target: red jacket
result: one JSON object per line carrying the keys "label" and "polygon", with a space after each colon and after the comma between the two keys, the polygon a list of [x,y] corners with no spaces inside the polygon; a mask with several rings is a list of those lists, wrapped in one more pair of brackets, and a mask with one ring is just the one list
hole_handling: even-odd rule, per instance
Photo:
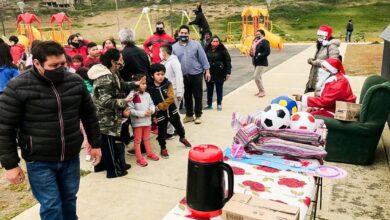
{"label": "red jacket", "polygon": [[[357,97],[353,93],[348,80],[343,73],[340,72],[335,75],[330,77],[326,80],[322,91],[320,97],[314,97],[302,96],[302,103],[304,107],[311,107],[321,109],[326,111],[332,115],[334,114],[336,105],[336,101],[342,101],[346,102],[355,103]],[[328,115],[321,114],[321,115],[328,116]],[[311,113],[314,114],[314,112]]]}
{"label": "red jacket", "polygon": [[13,61],[14,64],[17,65],[19,61],[22,57],[23,54],[25,50],[25,47],[21,44],[15,44],[17,45],[13,45],[10,49],[11,54]]}
{"label": "red jacket", "polygon": [[84,63],[84,67],[89,68],[90,68],[92,64],[100,63],[100,61],[99,57],[95,58],[89,57],[89,55],[85,61],[84,59],[83,65]]}
{"label": "red jacket", "polygon": [[66,45],[64,46],[65,52],[68,55],[72,58],[76,55],[81,55],[83,57],[83,61],[84,63],[87,59],[88,51],[87,46],[90,42],[89,41],[85,39],[84,41],[84,45],[79,48],[75,48],[70,46],[71,45]]}
{"label": "red jacket", "polygon": [[[161,61],[159,54],[160,50],[160,47],[167,44],[171,44],[175,43],[175,40],[169,35],[164,32],[162,35],[155,33],[144,42],[144,49],[147,54],[150,55],[151,52],[152,54],[152,63],[160,63]],[[152,47],[152,49],[149,48]]]}

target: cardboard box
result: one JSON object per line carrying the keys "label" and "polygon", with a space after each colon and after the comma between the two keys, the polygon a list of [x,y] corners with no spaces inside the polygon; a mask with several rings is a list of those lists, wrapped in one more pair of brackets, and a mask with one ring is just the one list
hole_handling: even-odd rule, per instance
{"label": "cardboard box", "polygon": [[266,200],[251,196],[239,193],[236,193],[224,206],[222,215],[224,220],[298,220],[299,216],[300,208],[292,206],[269,200]]}
{"label": "cardboard box", "polygon": [[359,104],[351,103],[340,101],[336,101],[336,108],[335,115],[335,119],[346,121],[357,121],[360,113],[361,105]]}

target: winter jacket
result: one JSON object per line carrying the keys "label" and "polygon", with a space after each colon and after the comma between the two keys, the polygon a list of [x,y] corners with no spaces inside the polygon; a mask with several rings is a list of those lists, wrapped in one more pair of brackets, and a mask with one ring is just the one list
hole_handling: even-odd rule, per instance
{"label": "winter jacket", "polygon": [[97,64],[92,67],[88,72],[88,76],[93,83],[93,87],[92,98],[95,105],[97,109],[97,116],[99,121],[101,133],[107,135],[119,137],[121,129],[122,115],[123,110],[127,107],[127,103],[125,100],[126,95],[135,88],[135,84],[131,82],[128,83],[123,81],[117,74],[113,74],[108,68],[101,64]]}
{"label": "winter jacket", "polygon": [[346,30],[349,32],[353,32],[353,23],[352,22],[348,22],[346,26]]}
{"label": "winter jacket", "polygon": [[155,82],[150,82],[148,86],[148,90],[153,101],[156,106],[157,106],[158,110],[156,114],[157,114],[157,119],[159,122],[165,120],[165,116],[166,114],[169,118],[170,117],[175,114],[179,114],[176,106],[174,103],[174,90],[172,85],[170,81],[166,79],[159,85],[161,86],[157,86],[153,83]]}
{"label": "winter jacket", "polygon": [[228,50],[221,43],[216,49],[215,51],[212,50],[212,46],[210,44],[207,48],[206,54],[210,65],[210,72],[212,81],[219,83],[224,82],[226,78],[226,74],[227,75],[231,74],[231,70],[232,68],[231,63],[231,59]]}
{"label": "winter jacket", "polygon": [[[151,54],[152,52],[152,63],[160,63],[161,61],[161,59],[159,55],[160,51],[160,47],[164,45],[171,44],[175,43],[175,41],[171,36],[164,32],[161,36],[157,33],[155,33],[145,41],[143,45],[144,49],[147,54]],[[152,47],[152,49],[149,48]]]}
{"label": "winter jacket", "polygon": [[184,93],[184,85],[183,76],[181,68],[181,65],[178,59],[175,55],[171,55],[167,60],[162,62],[166,69],[166,73],[165,75],[168,80],[172,83],[174,89],[174,93],[176,97],[183,97]]}
{"label": "winter jacket", "polygon": [[78,48],[75,48],[69,45],[65,45],[64,48],[67,55],[68,55],[72,58],[76,55],[81,55],[83,57],[83,61],[86,61],[87,59],[88,54],[88,50],[87,46],[90,42],[88,40],[84,40],[82,46]]}
{"label": "winter jacket", "polygon": [[[82,121],[89,141],[93,148],[100,148],[100,137],[99,126],[96,114],[96,109],[89,94],[85,87],[82,79],[78,75],[66,73],[62,81],[58,83],[54,84],[38,73],[32,68],[25,73],[15,78],[9,82],[4,92],[0,97],[0,156],[1,164],[7,169],[11,169],[17,167],[20,160],[17,151],[16,136],[22,152],[22,157],[27,161],[51,161],[56,162],[69,160],[78,157],[81,146],[84,139],[80,129],[80,120]],[[15,133],[18,129],[18,135]]]}
{"label": "winter jacket", "polygon": [[357,97],[353,93],[348,80],[343,73],[340,72],[337,74],[329,77],[325,82],[321,92],[320,97],[314,97],[302,96],[302,103],[303,107],[312,107],[322,109],[328,112],[333,115],[334,115],[336,105],[336,101],[342,101],[346,102],[355,103]]}
{"label": "winter jacket", "polygon": [[264,38],[265,39],[260,40],[256,47],[255,53],[252,59],[252,62],[254,66],[268,66],[268,58],[267,58],[270,54],[270,46],[269,41]]}
{"label": "winter jacket", "polygon": [[124,67],[120,72],[121,77],[126,81],[131,81],[133,76],[139,74],[146,74],[149,72],[150,64],[149,59],[147,55],[144,50],[141,49],[134,45],[130,45],[125,47],[122,52],[124,63]]}
{"label": "winter jacket", "polygon": [[3,65],[4,66],[0,66],[0,94],[3,93],[4,90],[10,80],[20,74],[19,73],[18,68],[14,67]]}
{"label": "winter jacket", "polygon": [[155,111],[155,106],[151,97],[149,93],[147,92],[139,93],[132,92],[128,95],[130,96],[134,96],[133,101],[129,103],[128,104],[131,114],[130,116],[131,122],[132,127],[151,126],[151,116],[146,117],[144,112],[150,109],[153,115]]}
{"label": "winter jacket", "polygon": [[89,57],[89,55],[85,61],[84,59],[84,63],[83,61],[85,67],[88,68],[90,68],[92,64],[96,64],[101,63],[99,57],[95,58]]}
{"label": "winter jacket", "polygon": [[16,44],[12,46],[11,46],[10,50],[13,61],[13,62],[16,66],[21,59],[25,51],[25,47],[21,44]]}
{"label": "winter jacket", "polygon": [[315,91],[315,87],[317,80],[318,72],[318,68],[320,68],[323,61],[329,58],[339,58],[339,54],[340,54],[339,50],[340,42],[338,39],[331,39],[328,44],[324,46],[323,44],[318,43],[316,52],[314,56],[313,64],[310,71],[309,79],[307,83],[305,93]]}
{"label": "winter jacket", "polygon": [[210,30],[210,28],[206,18],[202,11],[197,11],[196,14],[195,20],[188,23],[190,25],[197,25],[199,28],[200,33],[204,33],[205,31]]}

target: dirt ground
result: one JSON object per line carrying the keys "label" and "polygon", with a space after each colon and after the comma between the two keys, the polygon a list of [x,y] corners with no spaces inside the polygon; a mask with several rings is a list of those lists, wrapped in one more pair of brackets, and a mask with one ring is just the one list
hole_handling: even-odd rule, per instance
{"label": "dirt ground", "polygon": [[19,185],[15,186],[9,184],[5,178],[3,178],[4,174],[4,169],[0,169],[0,177],[1,175],[0,182],[0,220],[7,220],[11,219],[20,213],[31,207],[37,203],[33,197],[27,180],[23,183]]}
{"label": "dirt ground", "polygon": [[369,44],[365,45],[359,44],[350,44],[347,48],[343,63],[347,74],[352,76],[363,75],[380,74],[382,63],[383,54],[383,50],[384,44]]}

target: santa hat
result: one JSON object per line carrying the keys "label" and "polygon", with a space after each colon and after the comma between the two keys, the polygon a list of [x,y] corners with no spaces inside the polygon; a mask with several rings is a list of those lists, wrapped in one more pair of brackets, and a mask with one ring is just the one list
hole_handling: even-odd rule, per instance
{"label": "santa hat", "polygon": [[330,26],[325,25],[321,25],[317,32],[317,35],[324,36],[326,36],[326,40],[329,40],[331,38],[333,30]]}
{"label": "santa hat", "polygon": [[327,59],[320,64],[333,74],[336,74],[340,72],[343,74],[345,74],[345,71],[343,66],[340,60],[336,58],[329,58]]}

